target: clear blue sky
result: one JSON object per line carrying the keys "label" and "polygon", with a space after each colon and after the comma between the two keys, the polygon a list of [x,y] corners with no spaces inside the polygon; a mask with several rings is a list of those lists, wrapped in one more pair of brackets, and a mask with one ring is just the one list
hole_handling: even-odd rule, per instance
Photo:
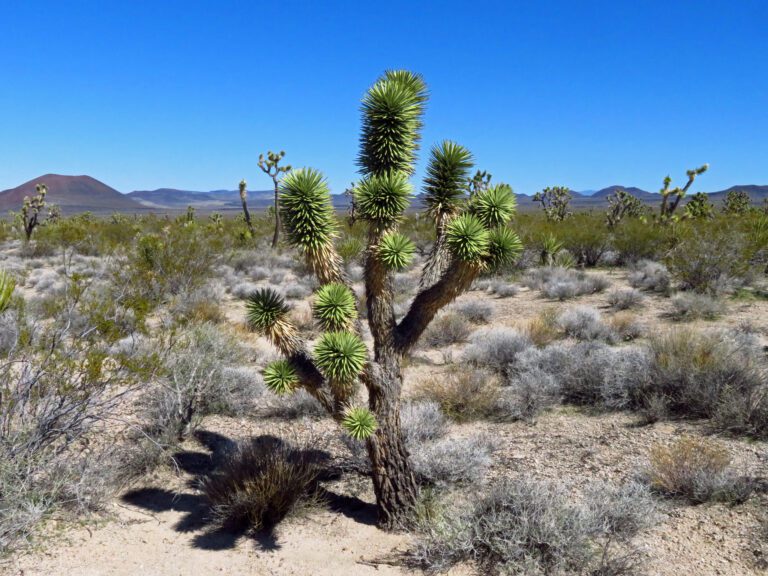
{"label": "clear blue sky", "polygon": [[431,91],[419,177],[429,145],[447,137],[470,147],[481,167],[525,194],[556,183],[581,191],[619,183],[657,190],[666,173],[683,180],[685,169],[709,161],[712,169],[697,182],[699,189],[714,190],[738,183],[768,184],[768,0],[692,1],[665,0],[454,2],[360,2],[106,1],[0,0],[0,190],[45,173],[89,174],[122,191],[171,187],[195,190],[233,188],[244,177],[252,188],[268,188],[269,181],[257,171],[258,152],[284,148],[293,166],[309,165],[323,170],[338,193],[355,177],[360,97],[385,68],[406,68],[423,73]]}

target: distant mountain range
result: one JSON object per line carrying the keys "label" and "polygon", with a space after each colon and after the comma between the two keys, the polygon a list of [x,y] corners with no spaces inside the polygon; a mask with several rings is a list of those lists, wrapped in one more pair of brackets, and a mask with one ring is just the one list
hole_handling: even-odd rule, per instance
{"label": "distant mountain range", "polygon": [[[192,206],[203,212],[222,212],[239,211],[241,207],[239,192],[235,190],[191,191],[166,188],[147,191],[136,191],[124,194],[89,176],[73,176],[46,174],[11,189],[0,192],[0,214],[21,208],[24,196],[34,196],[36,183],[45,183],[48,187],[48,201],[61,207],[63,214],[72,214],[88,211],[98,214],[108,214],[114,212],[137,213],[178,212]],[[614,185],[595,191],[573,192],[572,206],[577,209],[603,208],[606,204],[606,197],[622,188],[647,203],[659,202],[659,194],[637,188]],[[768,185],[737,185],[727,189],[709,193],[712,201],[717,204],[723,201],[727,193],[732,190],[743,190],[749,193],[754,204],[761,204],[768,196]],[[256,211],[265,209],[272,205],[274,198],[273,190],[257,190],[248,192],[248,207]],[[518,202],[521,210],[533,209],[536,205],[530,195],[517,194]],[[345,209],[348,205],[348,199],[342,195],[333,195],[332,200],[336,209]],[[418,195],[412,206],[417,208],[422,204]]]}

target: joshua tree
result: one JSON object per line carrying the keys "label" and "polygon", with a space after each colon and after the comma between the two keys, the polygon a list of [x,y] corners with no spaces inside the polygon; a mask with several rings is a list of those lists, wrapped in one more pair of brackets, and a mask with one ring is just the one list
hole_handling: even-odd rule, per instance
{"label": "joshua tree", "polygon": [[467,187],[470,197],[474,196],[476,194],[485,190],[490,186],[490,182],[492,178],[491,174],[485,171],[477,170],[474,176],[468,180]]}
{"label": "joshua tree", "polygon": [[572,197],[569,189],[566,187],[554,186],[556,187],[548,187],[537,193],[532,197],[535,202],[540,202],[546,216],[547,220],[554,222],[560,222],[566,219],[572,213],[568,211],[568,206]]}
{"label": "joshua tree", "polygon": [[46,184],[36,184],[36,195],[31,198],[25,196],[20,213],[17,217],[21,225],[25,235],[26,242],[29,242],[35,228],[49,221],[55,221],[59,215],[59,211],[57,207],[49,207],[49,212],[48,217],[45,222],[40,220],[43,211],[47,205],[45,200],[48,190]]}
{"label": "joshua tree", "polygon": [[606,213],[606,225],[610,228],[614,228],[624,217],[641,217],[646,210],[641,200],[631,194],[623,189],[617,189],[615,193],[607,197],[609,207]]}
{"label": "joshua tree", "polygon": [[732,190],[727,193],[723,207],[724,212],[731,215],[736,215],[745,214],[751,211],[752,207],[751,199],[748,192],[741,190]]}
{"label": "joshua tree", "polygon": [[[366,223],[368,232],[364,269],[365,305],[374,348],[369,351],[362,339],[358,311],[361,305],[346,279],[334,241],[338,226],[326,182],[319,171],[306,167],[287,174],[280,185],[280,209],[288,242],[299,249],[320,283],[313,302],[314,318],[324,332],[311,352],[288,318],[288,307],[279,294],[269,288],[258,291],[247,300],[247,315],[250,326],[266,335],[285,357],[265,368],[264,383],[276,393],[287,393],[303,386],[353,438],[366,441],[381,526],[394,529],[404,523],[417,498],[417,487],[400,427],[401,366],[437,313],[468,288],[479,273],[514,259],[522,247],[516,234],[506,226],[516,207],[508,187],[501,187],[494,193],[481,193],[470,203],[463,194],[470,154],[458,145],[446,142],[433,149],[425,187],[427,211],[437,226],[443,226],[448,262],[436,283],[421,287],[401,321],[395,321],[393,273],[409,266],[415,245],[397,229],[413,192],[408,178],[413,175],[427,93],[422,77],[406,71],[387,71],[365,94],[362,105],[362,130],[358,160],[362,179],[354,188],[358,220]],[[358,390],[361,384],[367,389],[368,407],[361,405]]]}
{"label": "joshua tree", "polygon": [[11,303],[11,299],[16,285],[15,280],[9,273],[4,270],[0,270],[0,313],[1,313],[8,309]]}
{"label": "joshua tree", "polygon": [[663,187],[660,191],[662,198],[662,202],[658,218],[663,224],[673,219],[675,211],[681,200],[686,194],[697,176],[707,171],[709,167],[707,163],[698,168],[687,171],[688,180],[683,188],[676,187],[670,190],[671,180],[670,176],[665,177],[663,183]]}
{"label": "joshua tree", "polygon": [[707,194],[703,192],[700,192],[693,195],[689,201],[685,206],[685,218],[712,218],[714,215],[714,205],[710,202]]}
{"label": "joshua tree", "polygon": [[279,189],[281,174],[288,173],[291,169],[291,165],[281,166],[279,164],[285,154],[284,150],[277,153],[268,150],[266,161],[263,154],[260,154],[258,164],[261,170],[271,178],[273,182],[275,197],[274,202],[275,226],[272,244],[272,249],[277,246],[279,239],[279,234],[281,223],[281,219],[279,201]]}
{"label": "joshua tree", "polygon": [[247,183],[244,179],[239,182],[239,192],[243,211],[244,215],[244,219],[251,237],[254,237],[254,231],[251,219],[250,213],[247,206]]}

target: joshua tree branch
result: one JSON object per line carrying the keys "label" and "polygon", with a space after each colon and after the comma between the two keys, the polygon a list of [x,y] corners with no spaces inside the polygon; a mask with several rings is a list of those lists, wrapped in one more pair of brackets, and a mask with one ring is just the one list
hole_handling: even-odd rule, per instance
{"label": "joshua tree branch", "polygon": [[482,266],[478,263],[465,262],[454,259],[446,269],[438,282],[428,288],[421,290],[414,299],[408,312],[395,329],[394,338],[396,350],[401,354],[407,353],[416,343],[424,331],[439,311],[471,286]]}

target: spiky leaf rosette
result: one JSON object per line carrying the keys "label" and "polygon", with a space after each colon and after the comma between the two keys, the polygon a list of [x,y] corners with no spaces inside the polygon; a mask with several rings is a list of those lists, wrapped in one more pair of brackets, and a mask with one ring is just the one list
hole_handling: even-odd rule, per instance
{"label": "spiky leaf rosette", "polygon": [[0,271],[0,313],[6,311],[10,305],[11,300],[16,284],[14,279],[7,271]]}
{"label": "spiky leaf rosette", "polygon": [[410,265],[415,251],[415,245],[409,238],[402,234],[397,232],[392,232],[383,236],[378,247],[378,257],[388,269],[396,271],[404,269]]}
{"label": "spiky leaf rosette", "polygon": [[333,383],[345,385],[353,382],[363,369],[366,360],[367,350],[360,337],[353,333],[343,331],[325,332],[315,347],[314,352],[314,359],[321,372]]}
{"label": "spiky leaf rosette", "polygon": [[329,331],[338,331],[348,328],[357,315],[355,297],[348,287],[339,283],[332,283],[322,286],[316,293],[314,305],[314,315],[324,330]]}
{"label": "spiky leaf rosette", "polygon": [[280,209],[284,227],[290,243],[303,251],[309,266],[322,283],[339,280],[340,275],[340,259],[333,245],[336,229],[335,214],[331,203],[328,185],[319,171],[309,168],[303,168],[288,173],[281,182]]}
{"label": "spiky leaf rosette", "polygon": [[271,363],[264,368],[263,375],[264,382],[268,389],[278,395],[285,395],[293,392],[299,383],[298,375],[295,370],[288,361],[284,359],[280,359]]}
{"label": "spiky leaf rosette", "polygon": [[433,219],[437,220],[444,215],[451,215],[456,213],[466,192],[465,188],[469,172],[473,165],[473,160],[470,151],[464,147],[451,141],[447,140],[438,145],[432,147],[424,185],[426,211]]}
{"label": "spiky leaf rosette", "polygon": [[517,204],[515,196],[511,188],[505,184],[500,184],[491,187],[474,197],[471,207],[471,212],[477,216],[488,229],[504,225],[511,219],[515,212]]}
{"label": "spiky leaf rosette", "polygon": [[452,254],[457,258],[465,262],[477,262],[488,255],[489,239],[489,232],[478,218],[471,214],[463,214],[450,221],[447,227],[446,236],[446,242]]}
{"label": "spiky leaf rosette", "polygon": [[288,173],[281,181],[280,200],[280,208],[283,224],[291,244],[305,250],[313,250],[326,246],[332,241],[336,228],[333,208],[330,199],[330,193],[327,183],[320,172],[311,168],[302,168]]}
{"label": "spiky leaf rosette", "polygon": [[295,329],[285,318],[289,308],[280,294],[270,288],[263,288],[251,294],[246,301],[246,318],[249,328],[265,335],[284,353],[288,354],[294,351],[298,343]]}
{"label": "spiky leaf rosette", "polygon": [[260,332],[266,332],[277,322],[284,319],[289,310],[288,306],[284,301],[281,295],[271,288],[263,288],[252,293],[246,301],[247,321],[250,328]]}
{"label": "spiky leaf rosette", "polygon": [[488,254],[486,261],[490,269],[495,269],[512,262],[519,256],[523,249],[523,245],[518,235],[512,229],[502,226],[490,230]]}
{"label": "spiky leaf rosette", "polygon": [[408,206],[412,191],[412,186],[408,179],[408,175],[404,172],[396,171],[389,171],[369,176],[353,189],[357,212],[360,218],[374,222],[386,227],[396,222]]}
{"label": "spiky leaf rosette", "polygon": [[362,101],[362,118],[361,147],[358,163],[364,175],[379,174],[392,170],[404,172],[409,175],[413,173],[424,109],[424,104],[427,98],[426,86],[421,76],[407,71],[388,71],[369,89]]}
{"label": "spiky leaf rosette", "polygon": [[361,407],[350,407],[346,412],[342,421],[342,426],[353,439],[360,440],[365,440],[373,434],[377,427],[377,423],[375,417],[367,408]]}

